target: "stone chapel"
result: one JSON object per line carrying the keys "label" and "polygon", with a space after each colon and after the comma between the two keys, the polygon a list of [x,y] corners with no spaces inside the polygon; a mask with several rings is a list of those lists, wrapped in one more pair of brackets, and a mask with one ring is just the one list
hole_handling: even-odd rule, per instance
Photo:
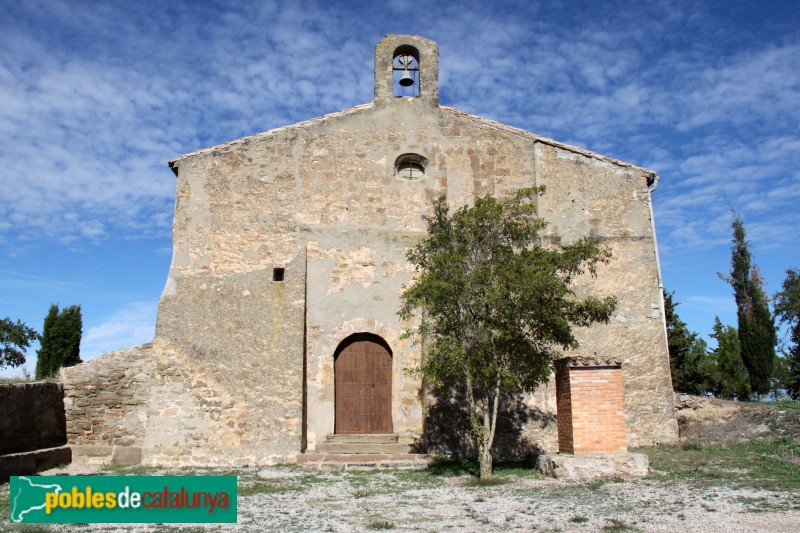
{"label": "stone chapel", "polygon": [[[159,306],[154,342],[117,351],[63,371],[68,436],[75,462],[165,465],[249,465],[299,461],[304,454],[337,452],[414,453],[446,452],[469,445],[453,434],[458,401],[434,401],[413,370],[422,356],[420,347],[401,337],[404,327],[397,314],[402,289],[415,275],[404,254],[426,234],[424,219],[432,200],[443,195],[454,209],[488,193],[501,198],[524,186],[545,185],[547,192],[537,200],[537,212],[549,222],[543,244],[553,247],[591,234],[612,249],[611,263],[600,266],[597,278],[581,277],[576,292],[618,296],[618,306],[610,322],[576,330],[580,346],[574,355],[621,361],[627,446],[675,442],[677,436],[651,196],[659,180],[653,171],[439,104],[438,44],[420,36],[388,35],[374,49],[374,101],[325,116],[261,133],[176,158],[168,163],[177,180],[173,236],[173,257]],[[555,380],[529,397],[514,399],[509,425],[500,429],[498,448],[514,455],[558,449]]]}

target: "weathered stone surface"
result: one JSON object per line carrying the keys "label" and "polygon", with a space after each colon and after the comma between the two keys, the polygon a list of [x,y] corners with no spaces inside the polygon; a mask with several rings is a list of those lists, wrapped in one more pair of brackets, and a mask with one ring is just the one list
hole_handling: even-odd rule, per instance
{"label": "weathered stone surface", "polygon": [[[113,453],[113,446],[95,445],[72,445],[73,454],[77,458],[85,459],[90,458],[101,458],[106,460],[96,461],[96,463],[101,464],[110,463],[111,457]],[[95,461],[90,461],[94,463]]]}
{"label": "weathered stone surface", "polygon": [[[254,440],[254,431],[248,436],[242,428],[253,422],[244,403],[225,390],[215,378],[198,370],[196,364],[185,356],[183,351],[160,338],[153,343],[117,351],[62,371],[65,394],[64,404],[67,412],[69,441],[74,450],[74,460],[78,463],[103,464],[219,465],[264,464],[291,461],[299,450],[291,447],[286,454],[277,454],[271,444],[277,440],[267,431],[263,441]],[[136,402],[118,401],[131,391]],[[281,420],[272,420],[268,429],[274,432]]]}
{"label": "weathered stone surface", "polygon": [[[262,133],[181,157],[169,163],[177,178],[173,260],[160,302],[154,345],[118,351],[64,373],[71,444],[110,446],[122,440],[142,449],[144,464],[186,465],[267,464],[293,460],[300,452],[316,450],[335,429],[334,352],[351,333],[379,335],[391,349],[391,429],[401,445],[444,452],[468,449],[469,441],[435,438],[431,431],[458,428],[459,401],[430,402],[414,369],[422,351],[400,335],[407,326],[397,316],[402,289],[415,275],[404,254],[424,236],[431,199],[444,195],[454,209],[488,193],[504,199],[523,186],[547,185],[547,193],[537,201],[538,212],[550,223],[544,241],[549,247],[593,235],[612,248],[612,262],[577,280],[577,294],[616,295],[620,303],[610,323],[577,330],[582,352],[625,359],[624,389],[628,447],[676,441],[677,436],[648,186],[654,172],[438,104],[438,49],[434,42],[419,37],[389,36],[376,47],[375,102],[323,117]],[[527,397],[510,399],[507,406],[514,416],[497,438],[498,446],[512,456],[556,449],[555,388],[552,384]],[[393,96],[390,60],[401,42],[420,51],[422,90],[418,99]],[[395,160],[412,152],[428,161],[422,179],[405,179],[396,172]]]}
{"label": "weathered stone surface", "polygon": [[537,468],[545,475],[559,479],[584,481],[596,479],[622,477],[620,478],[642,477],[649,474],[649,462],[646,455],[634,453],[616,454],[579,455],[563,454],[544,454],[539,456],[537,460]]}
{"label": "weathered stone surface", "polygon": [[373,453],[369,454],[327,453],[306,453],[297,456],[297,464],[301,466],[306,470],[338,471],[355,470],[396,469],[421,469],[427,467],[434,456],[422,454],[389,454]]}
{"label": "weathered stone surface", "polygon": [[143,455],[141,447],[123,447],[118,446],[114,448],[112,456],[112,464],[128,466],[141,464]]}

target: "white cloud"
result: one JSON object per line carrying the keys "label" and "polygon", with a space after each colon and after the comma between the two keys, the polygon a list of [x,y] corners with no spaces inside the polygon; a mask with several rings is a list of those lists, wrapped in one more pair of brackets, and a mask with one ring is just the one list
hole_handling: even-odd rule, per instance
{"label": "white cloud", "polygon": [[157,302],[134,302],[108,316],[102,323],[85,329],[81,342],[81,359],[86,361],[104,353],[119,349],[152,341],[154,336],[157,307]]}
{"label": "white cloud", "polygon": [[[73,2],[25,3],[29,24],[4,25],[9,30],[0,42],[8,52],[0,58],[0,128],[6,141],[0,149],[0,187],[16,196],[0,210],[0,231],[9,237],[58,240],[103,239],[118,233],[168,233],[175,183],[164,161],[187,152],[371,100],[372,48],[390,19],[397,27],[437,39],[441,48],[441,87],[446,103],[676,175],[669,190],[658,192],[671,200],[680,193],[689,208],[709,199],[711,184],[729,209],[729,198],[756,188],[750,176],[758,171],[770,178],[795,162],[800,135],[792,128],[751,135],[764,124],[797,125],[800,44],[791,41],[731,52],[707,47],[707,40],[696,38],[665,48],[661,43],[690,30],[707,36],[721,31],[713,13],[668,1],[616,10],[614,31],[600,18],[579,16],[569,25],[560,6],[518,3],[437,5],[427,18],[416,17],[405,2],[390,4],[391,16],[378,7],[358,7],[358,32],[352,31],[354,10],[341,5],[232,2],[195,9],[177,2],[169,12],[109,4],[100,9],[82,9]],[[743,208],[765,212],[766,199],[757,197]],[[688,214],[680,205],[668,206],[680,217]],[[66,35],[77,35],[76,43],[62,41]]]}
{"label": "white cloud", "polygon": [[181,154],[372,100],[372,54],[374,45],[386,33],[414,33],[435,39],[440,45],[440,92],[443,103],[657,170],[663,179],[654,197],[663,264],[689,268],[697,257],[728,252],[731,207],[745,218],[749,236],[761,250],[797,250],[800,212],[795,206],[800,190],[800,37],[791,19],[782,20],[779,8],[751,9],[759,18],[747,23],[690,0],[655,1],[636,4],[621,2],[441,2],[423,7],[403,0],[381,3],[242,1],[162,4],[151,1],[95,4],[79,0],[34,0],[13,4],[0,22],[0,136],[0,242],[10,253],[52,241],[80,243],[139,236],[170,235],[175,180],[164,162]]}

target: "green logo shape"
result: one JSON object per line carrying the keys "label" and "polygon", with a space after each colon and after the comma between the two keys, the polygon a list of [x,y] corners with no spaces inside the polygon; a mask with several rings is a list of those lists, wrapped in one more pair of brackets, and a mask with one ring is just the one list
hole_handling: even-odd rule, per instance
{"label": "green logo shape", "polygon": [[237,476],[15,476],[10,478],[10,522],[15,523],[237,523]]}

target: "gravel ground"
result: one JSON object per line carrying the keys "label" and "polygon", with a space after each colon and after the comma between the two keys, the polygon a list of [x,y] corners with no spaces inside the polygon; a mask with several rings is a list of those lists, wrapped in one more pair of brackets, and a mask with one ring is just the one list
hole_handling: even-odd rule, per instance
{"label": "gravel ground", "polygon": [[[111,525],[103,524],[51,527],[61,531],[200,531],[205,530],[246,531],[323,531],[342,532],[379,530],[412,531],[649,531],[657,532],[692,531],[704,532],[800,531],[800,494],[796,491],[772,491],[734,487],[729,484],[688,484],[683,481],[648,479],[633,482],[575,483],[545,479],[533,474],[505,474],[500,485],[480,486],[469,476],[432,476],[424,473],[403,471],[329,473],[307,473],[297,468],[275,467],[232,471],[198,470],[197,475],[239,475],[238,523],[215,526],[185,525]],[[41,473],[45,475],[68,474],[72,475],[93,474],[96,470],[69,467]],[[180,475],[181,471],[151,471],[149,475],[163,474]]]}

